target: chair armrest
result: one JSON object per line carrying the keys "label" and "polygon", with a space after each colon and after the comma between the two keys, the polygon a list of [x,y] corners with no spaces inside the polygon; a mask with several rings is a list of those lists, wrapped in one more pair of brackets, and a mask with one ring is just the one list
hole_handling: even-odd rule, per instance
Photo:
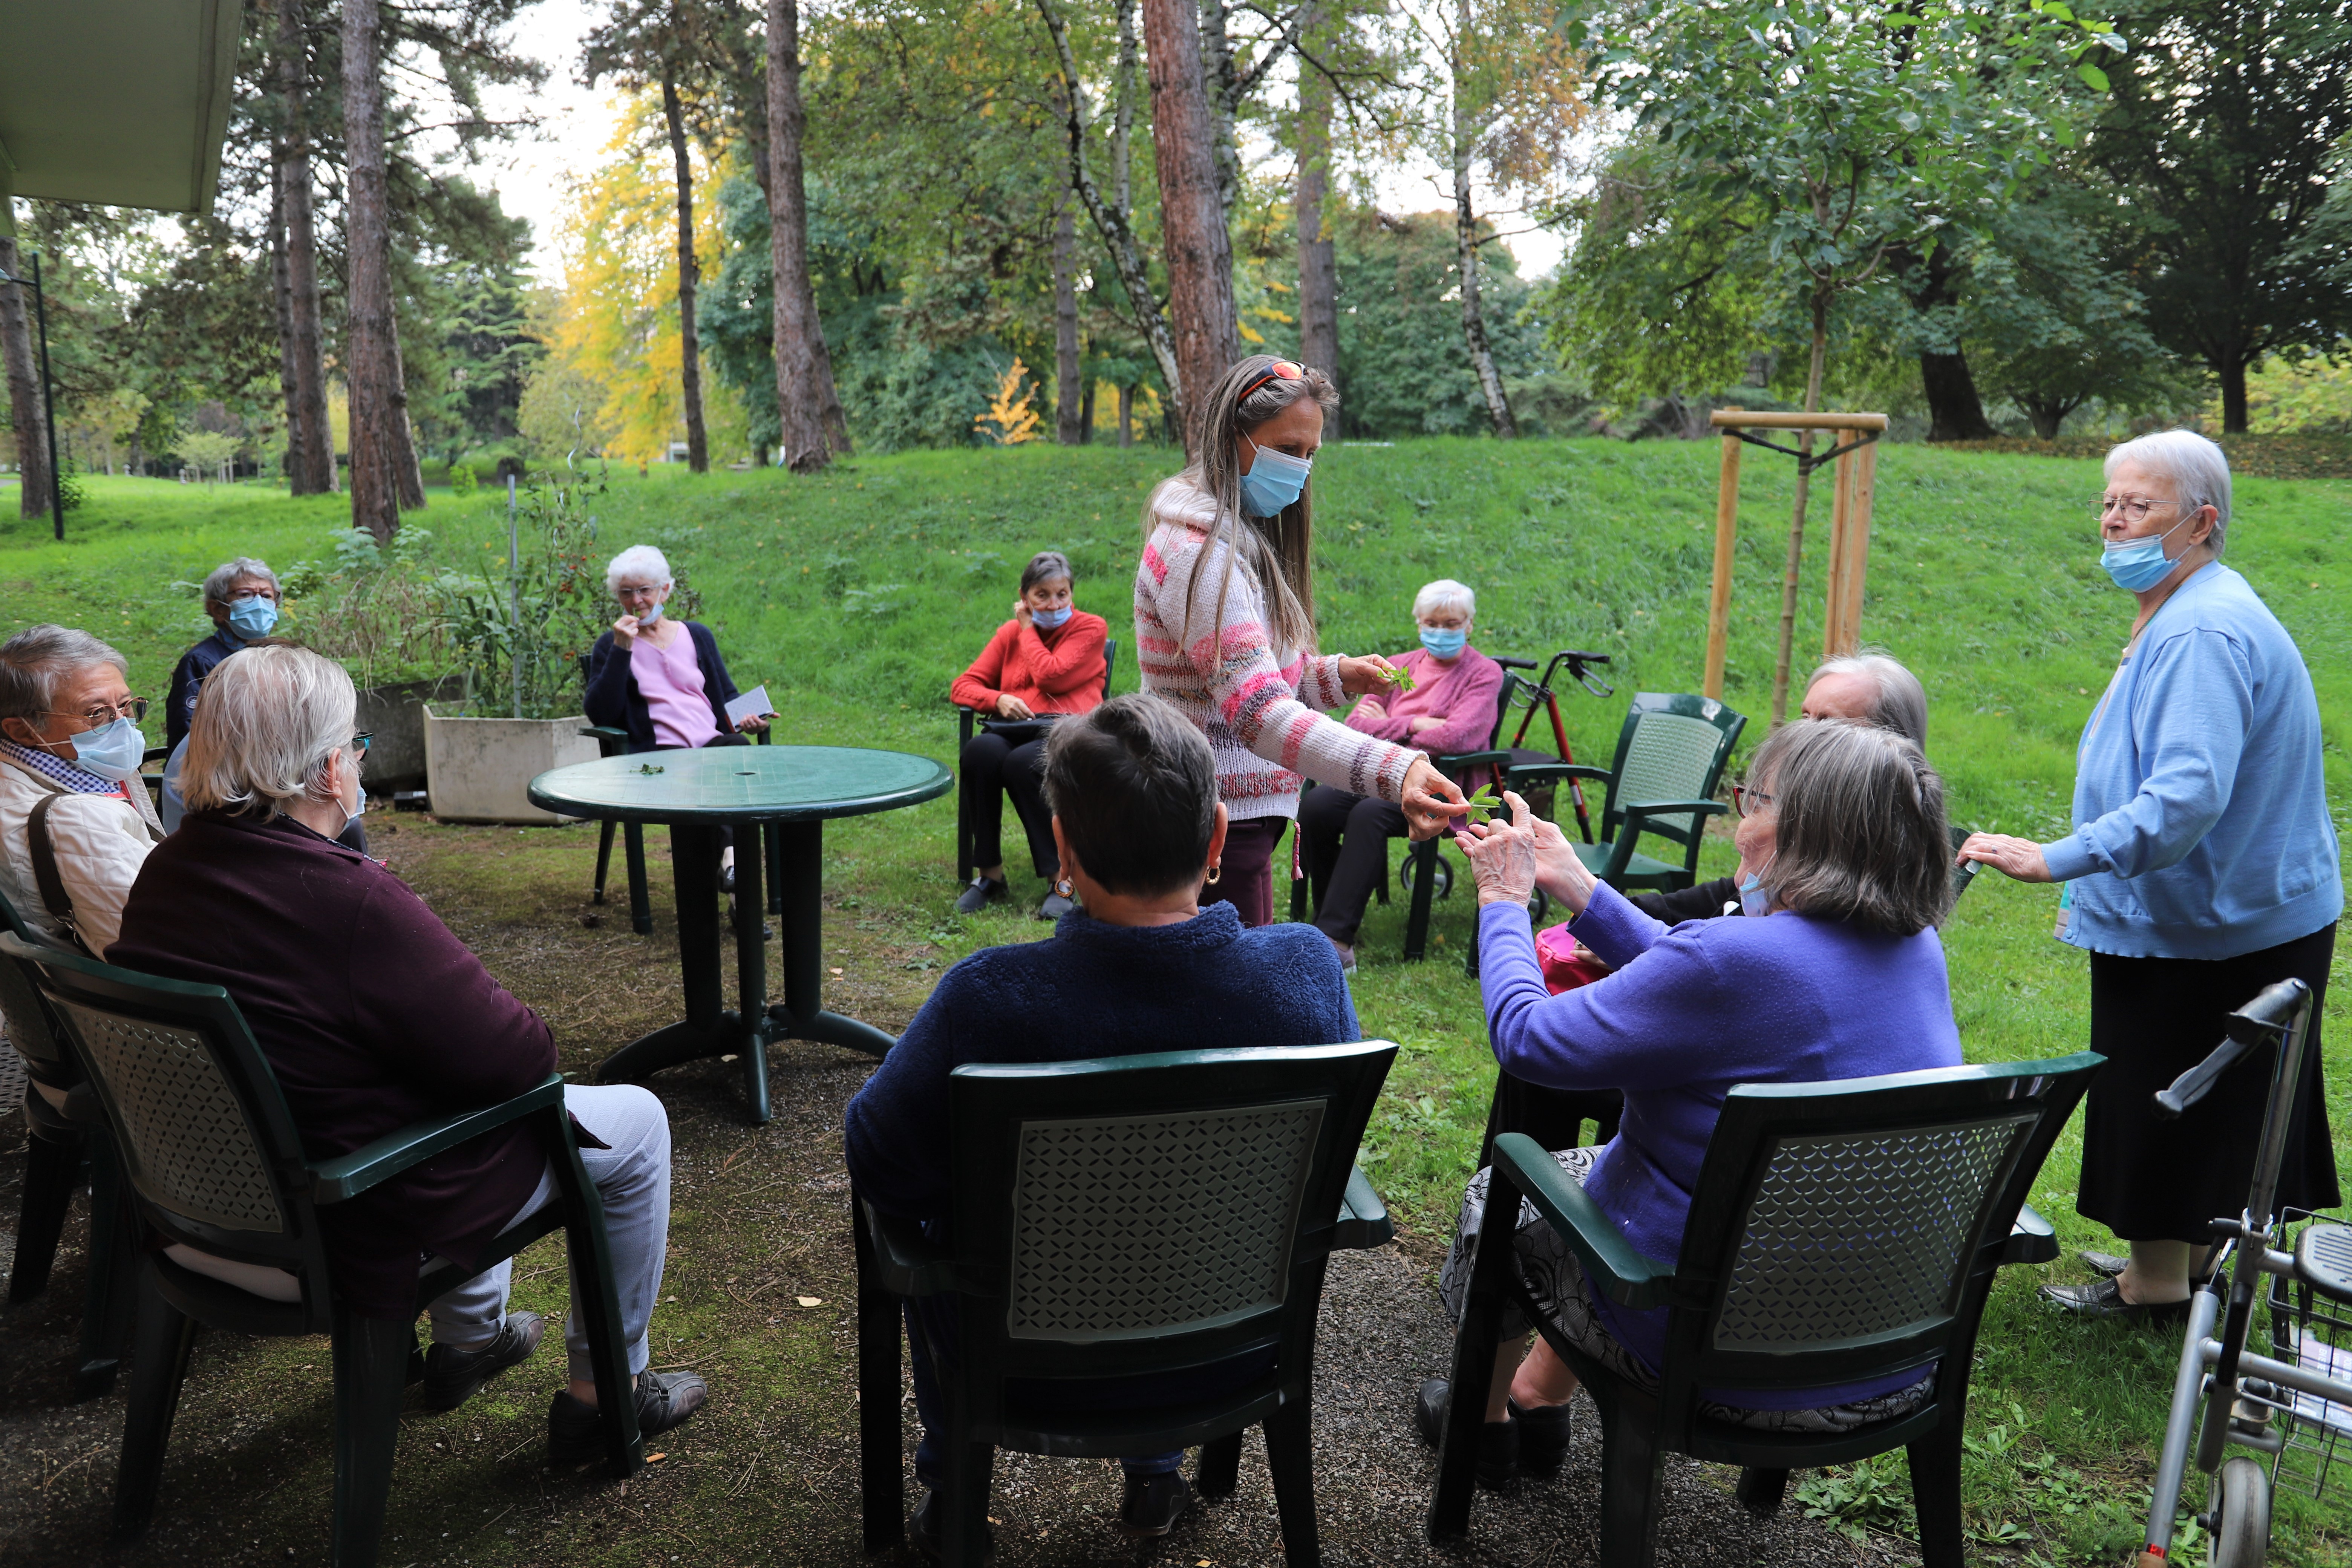
{"label": "chair armrest", "polygon": [[2043,1264],[2056,1260],[2061,1252],[2052,1223],[2029,1205],[2021,1205],[2000,1258],[2000,1265],[2024,1264]]}
{"label": "chair armrest", "polygon": [[1334,1250],[1371,1248],[1384,1245],[1394,1237],[1394,1227],[1384,1205],[1360,1168],[1351,1167],[1331,1245]]}
{"label": "chair armrest", "polygon": [[1516,785],[1521,780],[1537,783],[1577,779],[1587,779],[1608,784],[1613,776],[1608,770],[1586,764],[1568,763],[1537,763],[1518,764],[1507,769],[1507,783]]}
{"label": "chair armrest", "polygon": [[597,738],[601,741],[614,740],[625,742],[629,738],[626,729],[611,726],[597,725],[583,727],[578,731],[580,735]]}
{"label": "chair armrest", "polygon": [[891,1294],[902,1297],[929,1296],[961,1289],[952,1250],[927,1237],[918,1221],[880,1213],[869,1203],[860,1200],[882,1287]]}
{"label": "chair armrest", "polygon": [[1525,1134],[1508,1133],[1496,1137],[1493,1152],[1494,1167],[1507,1172],[1513,1184],[1574,1250],[1594,1285],[1616,1303],[1637,1310],[1666,1304],[1675,1269],[1639,1254],[1579,1184],[1566,1177],[1549,1153]]}
{"label": "chair armrest", "polygon": [[429,1158],[473,1137],[535,1112],[562,1105],[564,1081],[561,1074],[554,1073],[527,1092],[497,1105],[413,1123],[341,1157],[311,1164],[314,1202],[321,1205],[344,1201]]}
{"label": "chair armrest", "polygon": [[141,765],[142,769],[147,763],[167,762],[170,755],[170,748],[163,747],[148,747],[143,750]]}
{"label": "chair armrest", "polygon": [[1458,753],[1441,754],[1432,759],[1434,766],[1450,774],[1478,766],[1501,766],[1508,763],[1512,753],[1507,750],[1490,750]]}
{"label": "chair armrest", "polygon": [[1700,815],[1710,816],[1726,814],[1729,808],[1723,803],[1712,800],[1627,803],[1621,809],[1630,830],[1639,832],[1641,820],[1654,816]]}

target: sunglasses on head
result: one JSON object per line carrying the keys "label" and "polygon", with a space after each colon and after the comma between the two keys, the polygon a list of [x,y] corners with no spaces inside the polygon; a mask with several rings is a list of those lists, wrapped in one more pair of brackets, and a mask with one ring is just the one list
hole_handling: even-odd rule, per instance
{"label": "sunglasses on head", "polygon": [[1263,371],[1245,384],[1236,397],[1236,404],[1242,403],[1257,391],[1277,380],[1298,380],[1304,377],[1304,368],[1297,363],[1285,360],[1274,360]]}

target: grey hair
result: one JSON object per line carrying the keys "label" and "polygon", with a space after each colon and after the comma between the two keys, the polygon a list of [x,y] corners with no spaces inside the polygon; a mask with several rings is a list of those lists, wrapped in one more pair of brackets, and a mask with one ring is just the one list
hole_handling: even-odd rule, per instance
{"label": "grey hair", "polygon": [[2147,434],[2113,447],[2105,458],[2105,476],[2111,479],[2119,463],[2131,462],[2166,476],[2174,485],[2181,516],[2191,515],[2204,506],[2214,506],[2217,515],[2207,542],[2217,560],[2223,552],[2231,510],[2231,480],[2226,454],[2217,443],[2196,432],[2178,429]]}
{"label": "grey hair", "polygon": [[101,663],[111,664],[128,679],[128,662],[121,653],[83,630],[50,624],[36,624],[17,632],[0,646],[0,719],[19,718],[39,729],[41,717],[53,710],[58,685],[66,675]]}
{"label": "grey hair", "polygon": [[1808,688],[1828,676],[1856,675],[1873,681],[1875,693],[1869,714],[1869,722],[1901,734],[1924,750],[1927,729],[1927,704],[1923,686],[1916,675],[1898,661],[1881,651],[1869,650],[1860,654],[1830,658],[1818,667],[1808,682]]}
{"label": "grey hair", "polygon": [[264,579],[274,590],[282,592],[277,574],[266,563],[255,558],[240,556],[218,565],[205,577],[203,587],[204,600],[207,605],[229,604],[238,581],[249,578]]}
{"label": "grey hair", "polygon": [[1943,781],[1915,744],[1890,729],[1853,721],[1826,720],[1786,724],[1769,736],[1750,763],[1748,777],[1771,797],[1776,820],[1774,849],[1769,865],[1759,871],[1782,906],[1816,919],[1844,921],[1865,929],[1906,937],[1940,923],[1949,906],[1949,846]]}
{"label": "grey hair", "polygon": [[179,784],[187,809],[275,818],[292,802],[323,796],[320,775],[332,753],[351,744],[356,722],[356,694],[351,677],[339,663],[296,645],[253,647],[219,664],[205,681],[194,712]]}
{"label": "grey hair", "polygon": [[1475,616],[1475,601],[1474,590],[1454,579],[1439,579],[1426,584],[1417,593],[1412,610],[1416,620],[1441,610],[1456,610],[1466,618]]}
{"label": "grey hair", "polygon": [[661,551],[652,545],[639,544],[624,549],[608,564],[605,579],[608,592],[616,595],[624,577],[635,576],[666,584],[675,584],[669,564]]}
{"label": "grey hair", "polygon": [[1025,566],[1020,581],[1020,592],[1024,595],[1033,587],[1040,584],[1056,581],[1074,581],[1074,574],[1068,558],[1060,551],[1045,550],[1036,553]]}

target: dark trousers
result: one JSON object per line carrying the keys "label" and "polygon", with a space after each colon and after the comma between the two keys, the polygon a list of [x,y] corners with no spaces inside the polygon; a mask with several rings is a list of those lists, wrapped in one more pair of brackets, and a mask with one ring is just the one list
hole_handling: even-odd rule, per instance
{"label": "dark trousers", "polygon": [[1060,869],[1042,787],[1045,739],[1012,745],[1002,736],[981,730],[962,747],[958,772],[967,821],[973,831],[973,863],[980,868],[1001,865],[1005,859],[1002,847],[1003,798],[1009,795],[1027,840],[1036,875],[1051,881]]}
{"label": "dark trousers", "polygon": [[2109,1058],[2086,1095],[2078,1212],[2126,1240],[2206,1240],[2213,1219],[2240,1215],[2246,1203],[2276,1057],[2271,1047],[2255,1050],[2220,1079],[2207,1097],[2175,1121],[2158,1121],[2151,1096],[2208,1055],[2223,1038],[2226,1016],[2273,982],[2302,978],[2315,992],[2301,1077],[2293,1103],[2277,1194],[2278,1206],[2317,1211],[2340,1202],[2323,1083],[2321,1021],[2336,929],[2332,925],[2294,941],[2219,962],[2091,953],[2091,1047]]}
{"label": "dark trousers", "polygon": [[1290,822],[1286,818],[1276,816],[1230,822],[1217,880],[1202,889],[1202,907],[1222,901],[1234,905],[1245,927],[1255,928],[1273,923],[1272,857]]}
{"label": "dark trousers", "polygon": [[1379,799],[1328,786],[1318,786],[1302,795],[1297,817],[1302,864],[1308,877],[1316,926],[1335,942],[1353,946],[1369,902],[1388,871],[1388,841],[1407,836],[1409,826],[1401,807]]}
{"label": "dark trousers", "polygon": [[1672,925],[1690,921],[1717,918],[1726,914],[1726,904],[1738,905],[1738,896],[1736,879],[1724,878],[1673,892],[1631,894],[1627,900],[1652,917]]}

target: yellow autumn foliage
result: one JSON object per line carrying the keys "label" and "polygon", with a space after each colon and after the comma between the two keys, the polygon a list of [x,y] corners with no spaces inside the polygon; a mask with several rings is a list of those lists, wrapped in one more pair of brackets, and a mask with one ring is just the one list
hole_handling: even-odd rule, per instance
{"label": "yellow autumn foliage", "polygon": [[975,427],[987,433],[1002,446],[1013,446],[1035,439],[1041,416],[1034,405],[1037,388],[1033,384],[1024,385],[1029,371],[1017,355],[1000,379],[987,412],[974,417]]}

